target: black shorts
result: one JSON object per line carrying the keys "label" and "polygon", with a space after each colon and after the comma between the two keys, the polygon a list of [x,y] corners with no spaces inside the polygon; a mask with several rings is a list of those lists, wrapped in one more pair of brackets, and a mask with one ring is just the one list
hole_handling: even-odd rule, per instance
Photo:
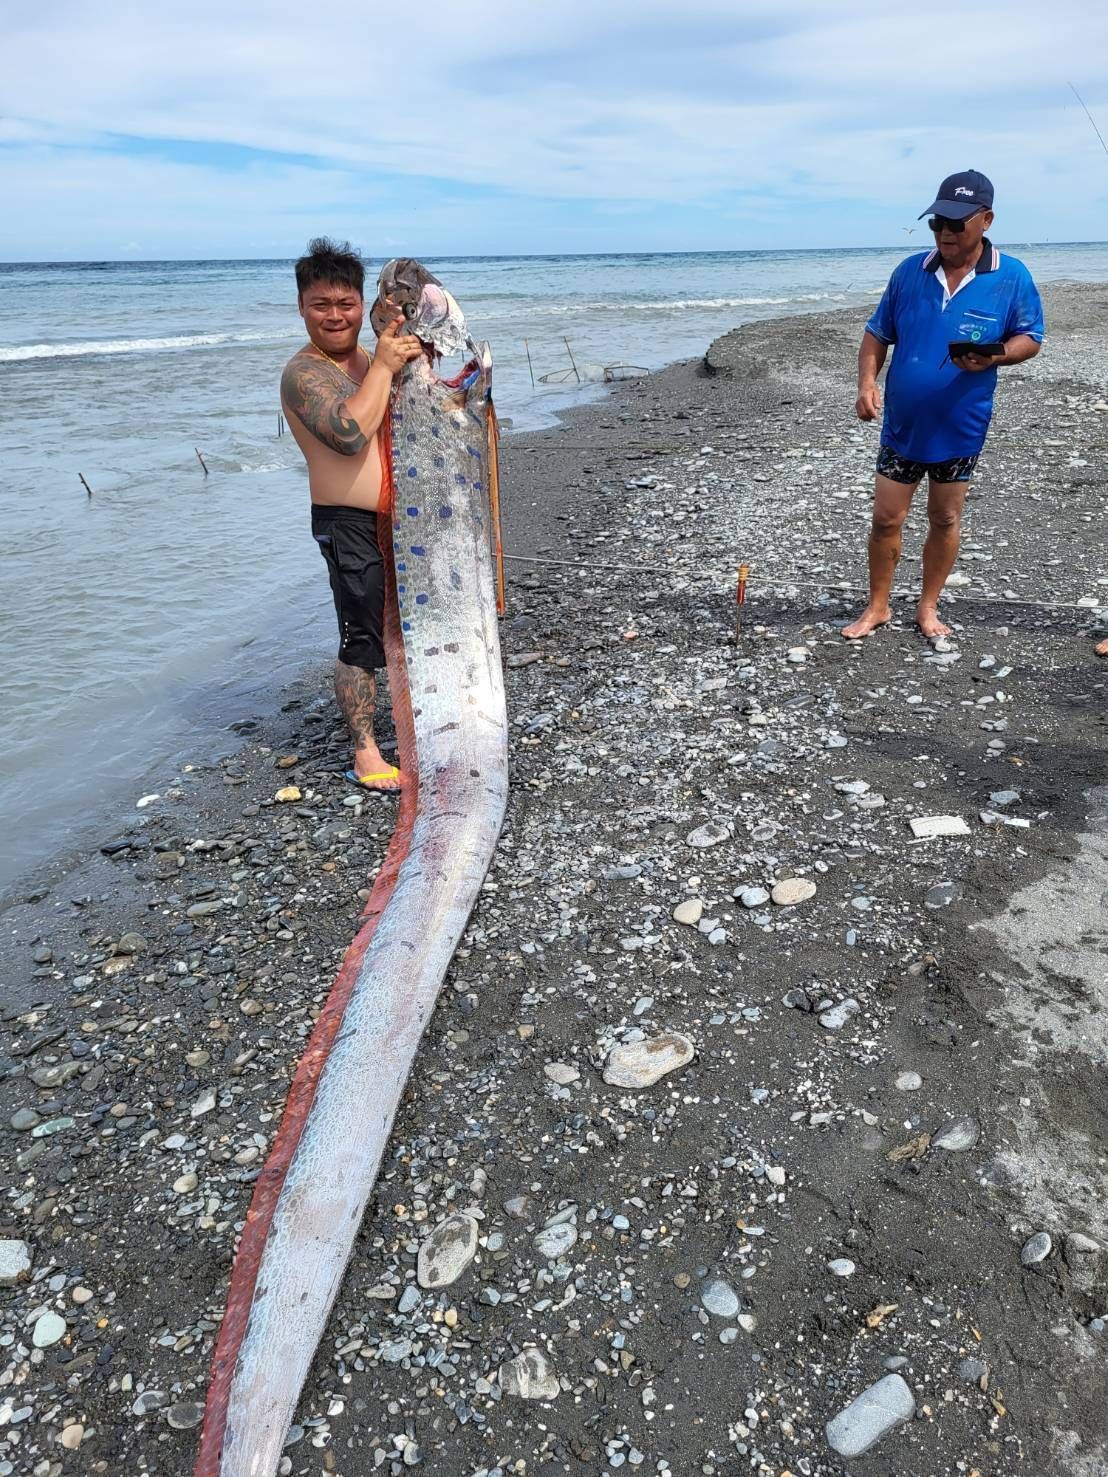
{"label": "black shorts", "polygon": [[876,465],[877,474],[898,483],[914,485],[927,476],[932,483],[949,483],[969,481],[972,477],[979,458],[978,454],[932,463],[925,463],[905,458],[888,446],[881,445]]}
{"label": "black shorts", "polygon": [[384,569],[377,537],[377,512],[353,507],[312,504],[312,531],[327,565],[339,627],[340,642],[338,657],[342,662],[371,672],[385,665],[382,632],[384,600]]}

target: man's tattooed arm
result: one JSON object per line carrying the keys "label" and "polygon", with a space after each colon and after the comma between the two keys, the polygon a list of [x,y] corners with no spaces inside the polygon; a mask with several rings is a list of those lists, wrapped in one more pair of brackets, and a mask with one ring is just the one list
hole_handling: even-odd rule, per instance
{"label": "man's tattooed arm", "polygon": [[370,439],[349,413],[340,374],[327,363],[298,355],[289,362],[282,376],[281,393],[285,403],[315,437],[340,455],[352,456],[364,449]]}

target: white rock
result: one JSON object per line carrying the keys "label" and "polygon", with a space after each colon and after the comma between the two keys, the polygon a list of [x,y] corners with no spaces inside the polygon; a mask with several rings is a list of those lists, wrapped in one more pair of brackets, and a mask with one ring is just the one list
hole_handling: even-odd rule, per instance
{"label": "white rock", "polygon": [[839,1455],[849,1459],[857,1458],[898,1426],[912,1419],[917,1407],[911,1389],[899,1374],[889,1374],[864,1391],[825,1426],[827,1441]]}
{"label": "white rock", "polygon": [[950,815],[937,815],[925,817],[912,817],[909,823],[914,836],[919,839],[931,839],[939,837],[969,835],[971,830],[963,817]]}
{"label": "white rock", "polygon": [[34,1325],[32,1336],[32,1343],[35,1348],[45,1348],[56,1344],[66,1333],[66,1321],[53,1311],[46,1311],[39,1316]]}
{"label": "white rock", "polygon": [[545,1227],[535,1235],[533,1242],[535,1249],[548,1260],[555,1261],[571,1250],[578,1240],[578,1230],[572,1222],[566,1221]]}
{"label": "white rock", "polygon": [[727,827],[719,822],[709,821],[689,833],[686,838],[686,844],[696,849],[705,849],[713,847],[728,839],[730,833]]}
{"label": "white rock", "polygon": [[544,1074],[548,1079],[561,1086],[566,1086],[578,1080],[580,1075],[578,1069],[569,1064],[561,1062],[552,1062],[544,1065]]}
{"label": "white rock", "polygon": [[774,885],[771,892],[772,901],[779,906],[794,906],[811,899],[817,892],[816,884],[809,879],[793,877],[781,880]]}
{"label": "white rock", "polygon": [[528,1400],[553,1401],[560,1392],[558,1379],[545,1355],[539,1349],[529,1348],[500,1366],[498,1373],[498,1381],[505,1394]]}
{"label": "white rock", "polygon": [[946,1121],[932,1140],[932,1146],[950,1152],[964,1152],[974,1147],[978,1142],[980,1130],[977,1120],[969,1115]]}
{"label": "white rock", "polygon": [[856,1269],[855,1263],[847,1257],[832,1259],[827,1265],[829,1271],[836,1277],[845,1278],[852,1276]]}
{"label": "white rock", "polygon": [[696,927],[704,913],[704,902],[698,898],[688,898],[679,903],[673,912],[673,920],[680,924]]}
{"label": "white rock", "polygon": [[902,1073],[897,1077],[895,1085],[900,1092],[913,1092],[919,1090],[922,1086],[922,1078],[917,1072],[907,1071]]}
{"label": "white rock", "polygon": [[420,1245],[417,1260],[417,1281],[424,1289],[435,1289],[451,1285],[463,1274],[473,1260],[477,1250],[478,1240],[478,1224],[472,1216],[455,1213],[439,1223]]}
{"label": "white rock", "polygon": [[766,889],[756,886],[743,888],[738,899],[745,908],[752,909],[762,906],[770,900],[770,894]]}
{"label": "white rock", "polygon": [[827,1030],[837,1030],[842,1028],[854,1015],[858,1014],[861,1008],[859,1002],[851,996],[824,1011],[819,1016],[820,1025]]}
{"label": "white rock", "polygon": [[802,664],[808,660],[810,655],[808,648],[804,647],[795,647],[788,650],[787,655],[788,662],[798,665]]}
{"label": "white rock", "polygon": [[175,1193],[182,1194],[186,1194],[196,1190],[198,1183],[198,1177],[196,1173],[189,1172],[177,1178],[172,1187]]}
{"label": "white rock", "polygon": [[692,1040],[676,1032],[668,1032],[649,1039],[616,1045],[609,1055],[604,1072],[604,1080],[611,1085],[629,1088],[648,1088],[664,1076],[687,1065],[696,1053]]}
{"label": "white rock", "polygon": [[0,1239],[0,1286],[10,1286],[23,1279],[28,1275],[32,1267],[33,1257],[30,1245],[22,1239]]}
{"label": "white rock", "polygon": [[84,1435],[84,1426],[78,1423],[71,1423],[65,1427],[58,1440],[64,1449],[72,1451],[79,1449]]}

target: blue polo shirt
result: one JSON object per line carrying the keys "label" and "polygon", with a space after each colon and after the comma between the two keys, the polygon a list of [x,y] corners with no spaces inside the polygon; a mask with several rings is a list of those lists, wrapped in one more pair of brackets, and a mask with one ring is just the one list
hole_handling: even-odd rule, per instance
{"label": "blue polo shirt", "polygon": [[895,345],[886,379],[882,443],[908,459],[929,464],[978,454],[984,445],[991,418],[998,369],[965,372],[949,359],[948,343],[961,340],[1004,341],[1018,333],[1043,341],[1044,323],[1040,297],[1028,270],[1019,260],[1000,253],[986,238],[973,276],[944,304],[944,286],[938,275],[942,262],[937,250],[908,257],[895,269],[866,330],[887,345]]}

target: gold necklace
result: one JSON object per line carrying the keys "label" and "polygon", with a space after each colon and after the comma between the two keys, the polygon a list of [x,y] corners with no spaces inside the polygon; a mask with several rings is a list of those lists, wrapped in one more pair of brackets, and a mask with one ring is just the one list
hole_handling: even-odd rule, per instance
{"label": "gold necklace", "polygon": [[[329,355],[312,341],[312,346],[320,356],[330,363],[354,385],[358,386],[361,382],[358,381]],[[361,345],[357,345],[355,350],[359,349],[366,355],[367,363],[367,371],[371,361],[368,352]]]}

